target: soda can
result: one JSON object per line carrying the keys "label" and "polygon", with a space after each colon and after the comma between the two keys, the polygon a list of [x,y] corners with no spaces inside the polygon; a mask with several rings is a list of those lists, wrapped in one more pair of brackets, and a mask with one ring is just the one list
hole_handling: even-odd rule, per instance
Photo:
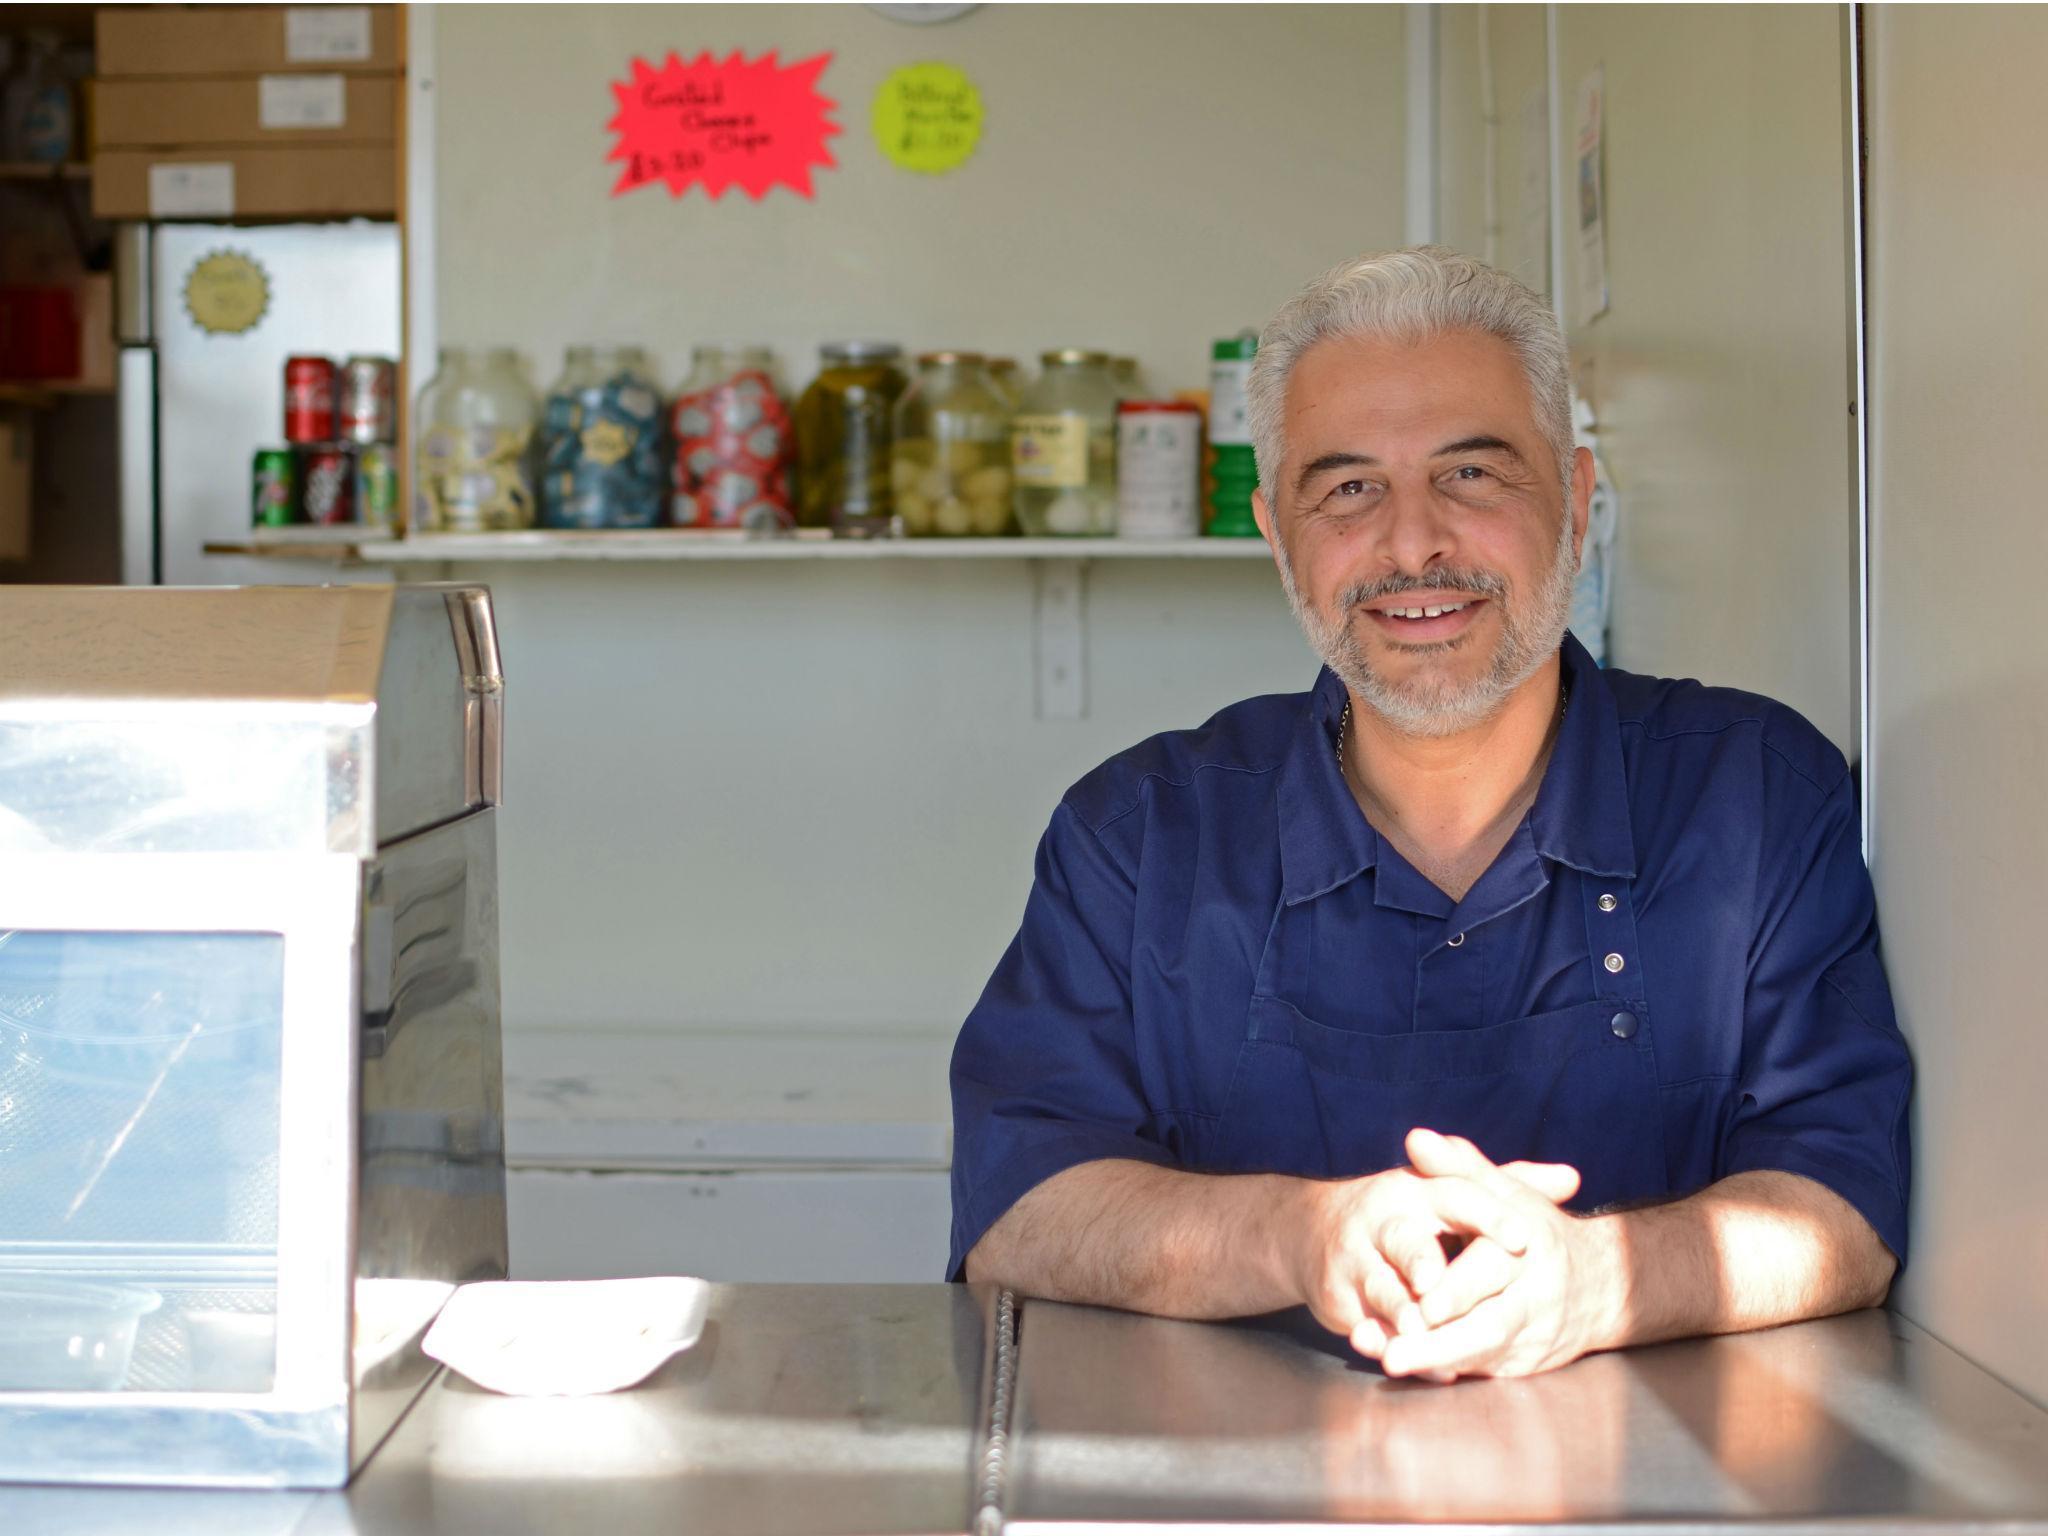
{"label": "soda can", "polygon": [[325,443],[335,440],[335,367],[331,360],[322,356],[294,355],[286,361],[284,439],[293,444]]}
{"label": "soda can", "polygon": [[254,456],[252,474],[252,527],[275,527],[292,525],[299,517],[296,464],[290,449],[259,449]]}
{"label": "soda can", "polygon": [[350,356],[341,370],[339,389],[340,439],[360,444],[394,442],[396,437],[395,403],[396,365],[392,359],[370,356]]}
{"label": "soda can", "polygon": [[396,525],[399,489],[396,453],[391,444],[378,442],[359,445],[355,451],[355,509],[357,521],[365,527],[390,532]]}
{"label": "soda can", "polygon": [[300,448],[303,520],[310,524],[329,526],[350,524],[355,519],[355,482],[352,450],[346,445],[322,444]]}

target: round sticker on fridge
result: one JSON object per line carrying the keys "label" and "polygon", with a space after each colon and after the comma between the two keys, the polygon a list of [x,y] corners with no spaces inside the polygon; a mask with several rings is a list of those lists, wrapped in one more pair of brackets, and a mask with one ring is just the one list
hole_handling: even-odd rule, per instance
{"label": "round sticker on fridge", "polygon": [[949,64],[927,61],[900,67],[885,78],[874,100],[870,123],[877,144],[888,158],[907,170],[937,175],[955,169],[974,153],[982,127],[983,105],[977,88],[965,73]]}
{"label": "round sticker on fridge", "polygon": [[184,306],[195,324],[208,334],[233,335],[249,332],[265,317],[270,301],[270,287],[264,268],[252,257],[239,251],[225,250],[209,253],[192,266],[183,285]]}

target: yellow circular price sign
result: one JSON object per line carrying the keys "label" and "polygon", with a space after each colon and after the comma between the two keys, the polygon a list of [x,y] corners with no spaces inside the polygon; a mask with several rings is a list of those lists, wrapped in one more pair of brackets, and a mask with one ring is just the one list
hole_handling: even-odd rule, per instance
{"label": "yellow circular price sign", "polygon": [[206,255],[189,270],[183,288],[185,307],[199,329],[215,335],[243,334],[256,326],[268,311],[271,296],[269,281],[262,267],[250,256],[235,250],[219,250]]}
{"label": "yellow circular price sign", "polygon": [[882,152],[898,166],[921,173],[940,174],[955,169],[970,157],[977,146],[983,119],[983,105],[977,88],[964,72],[948,64],[926,61],[898,68],[884,80],[875,98],[871,116],[872,131]]}

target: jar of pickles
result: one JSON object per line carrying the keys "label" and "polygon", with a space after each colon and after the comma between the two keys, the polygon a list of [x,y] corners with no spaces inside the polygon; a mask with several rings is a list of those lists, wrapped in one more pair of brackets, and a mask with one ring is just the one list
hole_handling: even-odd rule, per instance
{"label": "jar of pickles", "polygon": [[799,399],[796,414],[798,465],[798,519],[801,524],[858,536],[888,533],[894,513],[891,476],[891,445],[894,407],[908,385],[897,364],[901,348],[889,343],[850,342],[825,344],[821,349],[821,371]]}
{"label": "jar of pickles", "polygon": [[512,349],[473,350],[442,348],[435,375],[423,389],[419,400],[415,476],[415,529],[464,532],[531,528],[535,519],[531,451],[540,407]]}
{"label": "jar of pickles", "polygon": [[795,523],[790,484],[795,442],[789,413],[781,396],[771,352],[761,347],[700,346],[694,349],[691,374],[671,408],[671,522],[680,527],[783,530]]}
{"label": "jar of pickles", "polygon": [[1117,394],[1107,353],[1066,348],[1041,355],[1042,373],[1027,389],[1012,428],[1013,499],[1017,518],[1024,534],[1035,536],[1109,535],[1116,531],[1115,433]]}
{"label": "jar of pickles", "polygon": [[541,522],[550,528],[652,528],[662,520],[668,480],[660,397],[645,352],[637,347],[573,347],[568,350],[564,373],[550,393],[544,417]]}
{"label": "jar of pickles", "polygon": [[896,511],[908,536],[996,536],[1012,531],[1009,411],[993,385],[980,354],[948,351],[920,355],[917,377],[897,405],[893,423],[892,484]]}

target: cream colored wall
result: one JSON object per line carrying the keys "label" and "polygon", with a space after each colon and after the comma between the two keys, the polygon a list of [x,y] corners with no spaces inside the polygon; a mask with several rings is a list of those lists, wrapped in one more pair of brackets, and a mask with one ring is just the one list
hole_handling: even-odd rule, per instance
{"label": "cream colored wall", "polygon": [[[443,342],[517,344],[551,380],[567,343],[622,338],[650,345],[668,383],[686,369],[691,343],[737,337],[775,346],[794,384],[811,374],[819,340],[872,333],[918,348],[972,346],[1033,358],[1043,348],[1081,343],[1137,354],[1156,387],[1206,387],[1208,340],[1260,322],[1309,274],[1363,248],[1399,242],[1402,199],[1403,17],[1400,5],[988,5],[943,26],[904,26],[860,5],[484,5],[439,6],[439,319]],[[814,201],[776,190],[756,204],[735,190],[716,203],[652,186],[612,199],[609,81],[624,76],[631,58],[776,50],[787,60],[832,52],[819,89],[838,103],[837,169],[818,173]],[[929,57],[959,65],[979,84],[987,118],[979,153],[952,175],[923,177],[885,162],[867,128],[872,96],[891,68]]]}
{"label": "cream colored wall", "polygon": [[[695,341],[740,337],[771,343],[798,384],[820,338],[853,334],[1017,352],[1078,340],[1137,352],[1158,388],[1206,384],[1207,340],[1257,322],[1321,266],[1402,235],[1402,17],[1399,7],[990,5],[939,28],[903,27],[859,6],[478,6],[436,7],[438,322],[444,342],[516,344],[551,379],[566,343],[617,338],[649,344],[671,384]],[[507,1027],[902,1029],[948,1040],[1015,928],[1036,840],[1064,787],[1097,762],[1157,729],[1195,724],[1235,698],[1307,685],[1315,668],[1265,562],[1099,562],[1088,579],[1088,718],[1042,722],[1032,710],[1032,571],[1022,562],[469,567],[495,587],[508,680],[508,798],[500,825]],[[672,200],[659,188],[609,198],[607,83],[640,53],[836,53],[821,83],[845,128],[816,196]],[[977,79],[989,113],[982,153],[955,175],[928,181],[885,164],[867,134],[868,99],[887,69],[923,57],[957,62]]]}
{"label": "cream colored wall", "polygon": [[1568,330],[1582,394],[1594,405],[1612,475],[1622,497],[1610,658],[1627,669],[1701,678],[1773,695],[1800,710],[1848,752],[1856,737],[1854,557],[1839,10],[1828,6],[1563,6],[1559,80],[1570,157],[1578,82],[1597,65],[1605,65],[1607,252],[1612,307],[1590,323],[1579,322],[1571,291],[1578,260],[1575,218],[1565,239]]}
{"label": "cream colored wall", "polygon": [[[1541,5],[1449,4],[1439,7],[1439,154],[1438,235],[1443,244],[1495,262],[1541,292],[1548,292],[1548,164],[1544,109],[1547,94],[1544,9]],[[1494,121],[1495,204],[1490,229],[1484,188],[1486,145],[1485,120],[1490,108]],[[1490,64],[1491,100],[1485,92]]]}
{"label": "cream colored wall", "polygon": [[2048,476],[2048,320],[2036,298],[2048,219],[2032,147],[2048,139],[2048,102],[2039,90],[2038,61],[2048,56],[2048,14],[2037,8],[1881,6],[1868,10],[1870,312],[1874,514],[1873,859],[1893,991],[1917,1060],[1915,1255],[1898,1300],[1907,1314],[2036,1398],[2048,1403],[2048,1178],[2040,1133],[2048,1087],[2039,963],[2048,831],[2040,774],[2048,755],[2048,673],[2033,588],[2048,563],[2048,529],[2038,490]]}

